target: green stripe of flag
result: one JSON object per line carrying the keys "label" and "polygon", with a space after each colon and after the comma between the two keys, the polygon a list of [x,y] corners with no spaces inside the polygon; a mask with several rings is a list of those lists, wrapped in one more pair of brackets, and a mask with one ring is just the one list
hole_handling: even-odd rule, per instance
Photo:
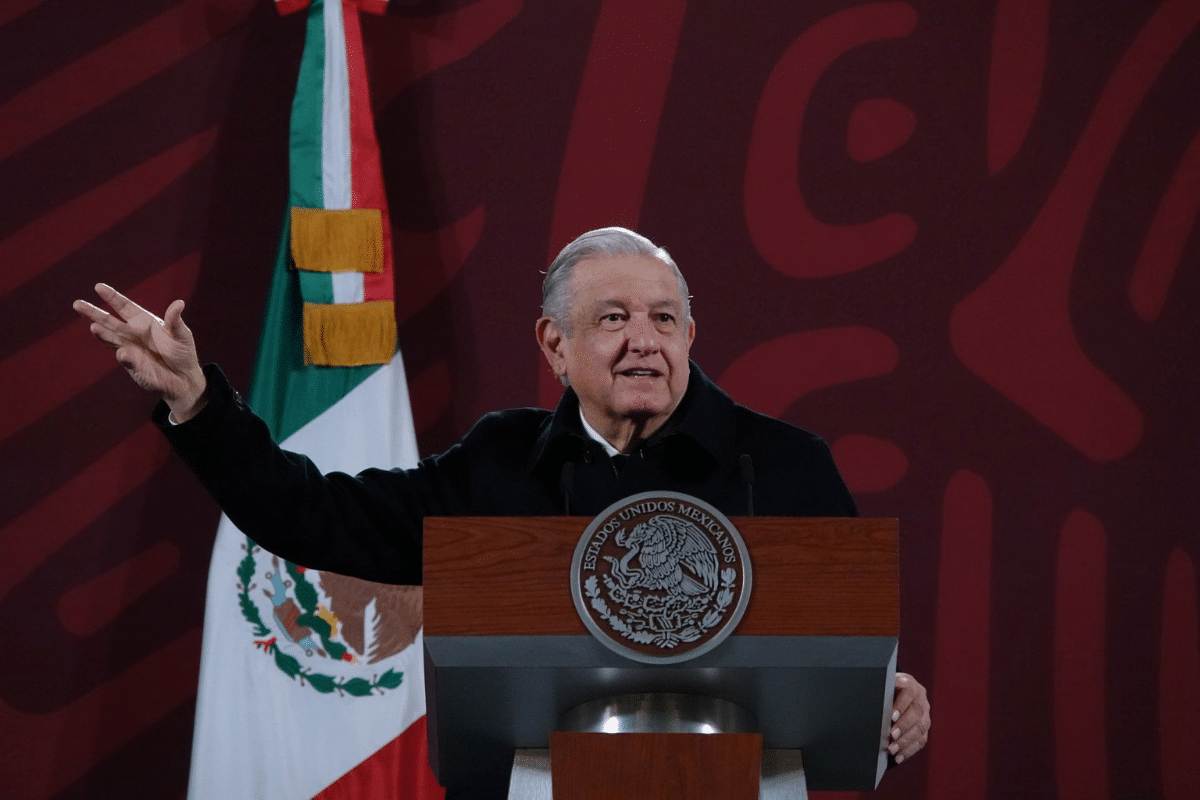
{"label": "green stripe of flag", "polygon": [[322,178],[322,131],[325,60],[325,35],[323,13],[323,0],[313,0],[307,19],[306,36],[292,109],[290,127],[290,170],[289,203],[292,207],[311,208],[324,208]]}
{"label": "green stripe of flag", "polygon": [[331,304],[335,302],[332,277],[331,273],[302,270],[297,270],[301,295],[304,302],[310,303]]}

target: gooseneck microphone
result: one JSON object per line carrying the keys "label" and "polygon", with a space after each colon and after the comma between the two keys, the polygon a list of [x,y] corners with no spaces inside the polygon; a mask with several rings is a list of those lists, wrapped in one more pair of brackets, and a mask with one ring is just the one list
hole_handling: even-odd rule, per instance
{"label": "gooseneck microphone", "polygon": [[570,489],[573,482],[573,475],[575,466],[573,462],[567,461],[563,465],[560,475],[560,482],[559,486],[562,496],[565,516],[570,516]]}
{"label": "gooseneck microphone", "polygon": [[754,516],[753,488],[754,478],[754,471],[751,456],[748,454],[741,454],[739,462],[742,479],[746,486],[747,496],[748,516]]}

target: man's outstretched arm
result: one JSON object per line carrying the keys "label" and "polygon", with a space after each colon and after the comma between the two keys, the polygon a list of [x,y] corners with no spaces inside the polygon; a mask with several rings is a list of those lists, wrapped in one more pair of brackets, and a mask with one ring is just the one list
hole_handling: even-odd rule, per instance
{"label": "man's outstretched arm", "polygon": [[272,552],[304,566],[331,570],[381,582],[419,584],[421,579],[421,533],[423,516],[450,513],[443,500],[448,487],[438,481],[436,468],[403,470],[368,469],[356,476],[337,473],[322,474],[307,457],[278,448],[266,424],[250,410],[214,364],[201,369],[192,333],[182,320],[183,301],[175,300],[161,319],[103,283],[95,288],[113,314],[79,300],[72,307],[91,322],[91,333],[109,348],[139,386],[160,396],[164,402],[152,416],[179,455],[239,529]]}

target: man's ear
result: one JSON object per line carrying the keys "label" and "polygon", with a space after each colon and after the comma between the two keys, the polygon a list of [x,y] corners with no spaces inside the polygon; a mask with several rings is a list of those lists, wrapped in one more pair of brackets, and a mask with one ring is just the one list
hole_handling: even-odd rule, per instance
{"label": "man's ear", "polygon": [[566,359],[563,351],[564,337],[561,331],[552,318],[544,316],[537,320],[535,331],[538,343],[556,377],[562,378],[566,373]]}

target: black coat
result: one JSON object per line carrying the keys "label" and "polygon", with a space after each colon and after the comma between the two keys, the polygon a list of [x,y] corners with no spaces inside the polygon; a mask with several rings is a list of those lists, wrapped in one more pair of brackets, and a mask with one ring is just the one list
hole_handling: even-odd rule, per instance
{"label": "black coat", "polygon": [[[857,511],[823,440],[808,432],[737,405],[692,363],[687,393],[670,420],[638,449],[619,472],[598,442],[589,438],[581,426],[577,396],[568,388],[555,412],[529,407],[485,414],[459,443],[407,470],[369,469],[354,476],[338,473],[322,475],[306,457],[276,447],[264,422],[252,413],[216,366],[206,366],[210,401],[196,417],[176,427],[168,423],[165,403],[156,408],[155,419],[175,448],[238,528],[268,550],[297,564],[380,582],[420,584],[422,521],[426,515],[562,515],[568,502],[571,514],[593,516],[618,499],[644,491],[671,490],[700,497],[727,515],[746,515],[748,502],[741,455],[751,456],[755,514],[786,516],[854,516]],[[569,463],[569,484],[564,486],[564,465]]]}

